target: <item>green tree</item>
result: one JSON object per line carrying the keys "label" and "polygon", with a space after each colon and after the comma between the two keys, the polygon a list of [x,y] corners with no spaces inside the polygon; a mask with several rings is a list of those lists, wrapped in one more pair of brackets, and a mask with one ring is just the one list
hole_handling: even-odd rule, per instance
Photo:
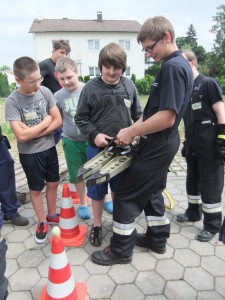
{"label": "green tree", "polygon": [[186,36],[182,37],[177,37],[176,42],[179,49],[185,48],[186,49],[192,49],[196,47],[198,45],[197,40],[197,33],[193,25],[194,24],[190,24],[189,28],[188,26],[188,31],[186,32]]}
{"label": "green tree", "polygon": [[14,82],[9,85],[10,91],[11,92],[16,89],[16,83]]}
{"label": "green tree", "polygon": [[220,76],[224,76],[225,74],[225,5],[220,5],[217,9],[217,11],[216,16],[213,16],[213,22],[215,22],[210,31],[211,32],[215,34],[215,37],[213,51],[215,55],[216,60],[215,58],[214,64],[215,62],[214,69],[214,73],[218,74]]}
{"label": "green tree", "polygon": [[145,75],[150,75],[156,77],[157,74],[161,66],[161,62],[156,62],[158,63],[152,63],[152,65],[148,67],[145,71]]}
{"label": "green tree", "polygon": [[131,79],[135,85],[136,79],[136,75],[132,73],[131,78]]}
{"label": "green tree", "polygon": [[192,48],[196,46],[197,46],[197,34],[195,29],[193,25],[194,24],[190,24],[190,27],[189,25],[188,30],[186,34],[185,40],[186,44],[190,45]]}
{"label": "green tree", "polygon": [[85,75],[87,76],[84,76],[84,82],[86,83],[90,80],[90,76],[89,75]]}
{"label": "green tree", "polygon": [[10,94],[10,90],[9,86],[8,79],[7,75],[4,73],[0,72],[0,96],[2,97],[6,97]]}
{"label": "green tree", "polygon": [[5,65],[1,67],[0,66],[0,71],[10,70],[10,67]]}
{"label": "green tree", "polygon": [[176,43],[179,49],[185,48],[186,49],[187,49],[186,45],[186,41],[185,37],[177,37],[176,39]]}
{"label": "green tree", "polygon": [[222,5],[217,8],[217,12],[216,16],[212,17],[213,18],[213,22],[217,23],[213,25],[210,31],[210,32],[215,33],[216,38],[215,39],[214,48],[215,52],[219,55],[223,55],[224,57],[225,51],[225,5]]}
{"label": "green tree", "polygon": [[192,50],[195,54],[197,58],[198,62],[198,64],[204,65],[206,62],[206,53],[205,49],[201,46],[199,45],[195,45],[197,46],[192,47]]}

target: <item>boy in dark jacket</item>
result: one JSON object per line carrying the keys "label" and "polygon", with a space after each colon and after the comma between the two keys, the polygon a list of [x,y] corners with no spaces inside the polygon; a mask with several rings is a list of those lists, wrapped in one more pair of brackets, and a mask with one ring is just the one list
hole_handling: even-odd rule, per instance
{"label": "boy in dark jacket", "polygon": [[[97,155],[104,147],[108,145],[109,140],[116,136],[120,129],[130,126],[134,122],[140,117],[142,113],[137,91],[133,82],[126,77],[122,76],[126,69],[126,60],[127,58],[125,50],[119,45],[115,43],[110,43],[103,48],[100,52],[98,65],[101,73],[101,77],[88,81],[81,93],[75,118],[76,123],[82,133],[87,138],[89,145],[87,155],[89,160]],[[88,191],[87,195],[92,199],[93,216],[94,220],[90,235],[90,243],[94,246],[100,246],[102,238],[102,214],[105,196],[108,192],[108,184],[104,183],[100,185],[88,187]],[[113,194],[120,183],[121,173],[110,180],[110,187]]]}

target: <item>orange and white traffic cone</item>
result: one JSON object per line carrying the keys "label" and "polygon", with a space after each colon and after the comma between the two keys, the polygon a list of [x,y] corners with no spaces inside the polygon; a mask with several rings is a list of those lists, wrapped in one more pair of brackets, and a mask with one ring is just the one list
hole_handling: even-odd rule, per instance
{"label": "orange and white traffic cone", "polygon": [[69,188],[71,197],[74,204],[79,204],[80,202],[80,200],[76,191],[75,186],[74,184],[70,183],[69,184]]}
{"label": "orange and white traffic cone", "polygon": [[60,237],[60,229],[57,225],[52,229],[51,250],[50,261],[47,285],[44,287],[40,296],[39,300],[85,300],[87,293],[87,288],[86,284],[78,281],[75,285],[67,257],[62,240]]}
{"label": "orange and white traffic cone", "polygon": [[62,195],[62,199],[60,213],[59,225],[61,232],[61,237],[64,245],[69,246],[79,246],[83,244],[85,237],[87,229],[87,227],[78,224],[78,220],[76,214],[76,213],[73,202],[70,195],[70,192],[68,184],[64,184],[63,186]]}
{"label": "orange and white traffic cone", "polygon": [[[69,188],[71,197],[74,204],[80,204],[80,199],[77,192],[74,184],[70,183],[69,184]],[[87,196],[86,195],[85,198],[88,203],[89,198]]]}

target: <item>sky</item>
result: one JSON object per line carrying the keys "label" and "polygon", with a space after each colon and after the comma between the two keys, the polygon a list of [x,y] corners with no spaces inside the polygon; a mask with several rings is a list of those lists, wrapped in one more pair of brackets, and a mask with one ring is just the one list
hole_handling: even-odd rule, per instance
{"label": "sky", "polygon": [[186,1],[176,0],[113,0],[109,1],[105,0],[66,0],[65,2],[61,0],[0,0],[0,9],[1,13],[0,22],[0,67],[5,65],[12,67],[14,60],[21,56],[29,56],[35,59],[32,33],[28,33],[34,19],[60,19],[65,17],[71,19],[96,19],[98,10],[102,12],[103,20],[137,20],[141,25],[147,18],[161,15],[169,19],[175,27],[176,37],[185,36],[189,26],[193,24],[197,34],[198,44],[204,47],[206,51],[212,51],[215,35],[209,32],[214,23],[213,18],[216,14],[220,5],[224,4],[224,0],[190,0]]}

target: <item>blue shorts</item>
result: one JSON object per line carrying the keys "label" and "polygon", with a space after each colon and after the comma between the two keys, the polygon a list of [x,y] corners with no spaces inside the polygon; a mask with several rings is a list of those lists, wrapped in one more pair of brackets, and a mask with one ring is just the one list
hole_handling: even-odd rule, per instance
{"label": "blue shorts", "polygon": [[[87,189],[87,196],[92,199],[95,200],[99,201],[103,199],[108,193],[108,183],[109,183],[111,191],[115,193],[119,186],[119,185],[123,172],[114,177],[108,182],[103,183],[99,185],[92,186],[88,186]],[[89,145],[87,151],[87,159],[89,160],[99,154],[100,152],[99,148],[95,147]]]}
{"label": "blue shorts", "polygon": [[55,146],[49,149],[38,153],[30,154],[19,154],[20,162],[26,175],[28,183],[29,189],[35,191],[42,191],[46,182],[55,182],[59,181],[59,167],[57,151]]}

